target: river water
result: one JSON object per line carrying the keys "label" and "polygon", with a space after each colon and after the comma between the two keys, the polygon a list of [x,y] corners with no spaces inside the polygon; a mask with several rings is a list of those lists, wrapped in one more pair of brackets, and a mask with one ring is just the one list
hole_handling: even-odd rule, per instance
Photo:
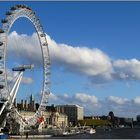
{"label": "river water", "polygon": [[95,134],[88,134],[86,133],[73,135],[65,136],[55,136],[50,138],[55,139],[140,139],[140,128],[115,128],[117,129],[113,129],[110,131],[105,131],[102,129],[97,129]]}

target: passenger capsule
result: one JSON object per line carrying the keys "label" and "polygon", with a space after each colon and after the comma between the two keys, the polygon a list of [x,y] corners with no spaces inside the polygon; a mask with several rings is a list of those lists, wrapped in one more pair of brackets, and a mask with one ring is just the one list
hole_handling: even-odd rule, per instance
{"label": "passenger capsule", "polygon": [[0,46],[4,45],[3,44],[3,42],[0,42]]}
{"label": "passenger capsule", "polygon": [[26,8],[26,9],[31,10],[33,10],[31,8],[27,7]]}
{"label": "passenger capsule", "polygon": [[4,73],[2,72],[4,71],[0,70],[0,74]]}
{"label": "passenger capsule", "polygon": [[0,33],[4,33],[4,30],[0,29]]}
{"label": "passenger capsule", "polygon": [[12,12],[8,12],[10,11],[6,12],[7,17],[8,15],[12,15]]}
{"label": "passenger capsule", "polygon": [[48,72],[47,71],[46,75],[50,75],[52,73]]}
{"label": "passenger capsule", "polygon": [[27,8],[27,6],[26,5],[22,5],[22,8]]}
{"label": "passenger capsule", "polygon": [[32,14],[35,14],[34,10],[33,12],[32,10]]}
{"label": "passenger capsule", "polygon": [[39,35],[42,37],[43,37],[47,36],[44,34]]}
{"label": "passenger capsule", "polygon": [[1,20],[2,23],[7,23],[9,21],[6,19]]}
{"label": "passenger capsule", "polygon": [[4,85],[0,85],[0,89],[3,89],[4,87]]}
{"label": "passenger capsule", "polygon": [[16,7],[11,7],[10,11],[11,10],[13,11],[16,10]]}
{"label": "passenger capsule", "polygon": [[21,8],[23,6],[21,5],[16,5],[17,8]]}
{"label": "passenger capsule", "polygon": [[50,62],[47,62],[47,65],[50,65]]}
{"label": "passenger capsule", "polygon": [[24,5],[20,5],[19,8],[25,8],[25,6]]}
{"label": "passenger capsule", "polygon": [[43,46],[47,46],[49,44],[45,43],[44,42]]}
{"label": "passenger capsule", "polygon": [[50,82],[45,82],[45,84],[50,84]]}
{"label": "passenger capsule", "polygon": [[0,101],[5,102],[8,100],[6,98],[2,98]]}

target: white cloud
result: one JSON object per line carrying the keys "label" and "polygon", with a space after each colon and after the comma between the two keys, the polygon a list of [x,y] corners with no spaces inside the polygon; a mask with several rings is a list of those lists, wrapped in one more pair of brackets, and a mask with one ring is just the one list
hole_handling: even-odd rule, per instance
{"label": "white cloud", "polygon": [[140,105],[140,97],[136,97],[133,101],[135,102],[133,103]]}
{"label": "white cloud", "polygon": [[[47,35],[46,35],[49,46],[50,53],[51,59],[55,64],[55,62],[59,63],[65,68],[70,71],[73,71],[79,73],[83,73],[84,75],[91,76],[103,75],[104,78],[111,79],[110,74],[112,71],[112,65],[110,59],[105,53],[100,50],[96,48],[92,49],[85,47],[74,47],[69,45],[56,43],[56,42]],[[9,44],[7,49],[9,54],[14,54],[17,58],[21,59],[21,58],[28,62],[33,63],[37,63],[39,66],[41,63],[41,51],[39,45],[39,44],[36,33],[34,33],[30,36],[24,34],[20,35],[14,31],[9,35],[8,40]]]}
{"label": "white cloud", "polygon": [[52,94],[52,92],[49,99],[49,103],[52,103],[57,105],[60,104],[76,104],[84,107],[85,114],[92,114],[93,111],[97,112],[98,108],[99,110],[100,104],[97,97],[96,96],[84,93],[77,93],[71,96],[65,93],[65,94],[58,95],[56,94]]}
{"label": "white cloud", "polygon": [[69,95],[65,93],[64,96],[64,98],[69,98]]}
{"label": "white cloud", "polygon": [[50,92],[49,99],[49,100],[56,101],[58,100],[58,98],[55,94],[51,93]]}
{"label": "white cloud", "polygon": [[7,57],[11,56],[10,58],[14,57],[13,56],[19,59],[22,59],[23,64],[24,63],[26,62],[41,65],[42,63],[42,59],[41,50],[39,46],[39,41],[37,37],[37,35],[38,34],[34,33],[30,36],[26,35],[27,34],[23,34],[19,35],[16,31],[13,31],[13,32],[9,34],[8,39],[8,44],[7,53],[8,53]]}
{"label": "white cloud", "polygon": [[[50,54],[52,62],[52,64],[59,64],[57,66],[69,71],[81,74],[87,76],[92,84],[103,84],[113,80],[127,80],[127,82],[133,80],[140,80],[140,61],[136,59],[124,60],[112,60],[107,54],[100,50],[96,48],[90,49],[92,48],[77,46],[73,46],[56,42],[48,35],[46,35],[49,46]],[[24,34],[20,35],[14,31],[9,35],[8,39],[9,45],[7,50],[10,55],[7,56],[9,56],[13,54],[18,58],[22,58],[24,62],[32,63],[40,66],[42,63],[41,50],[39,46],[39,42],[36,33],[34,33],[30,36]]]}
{"label": "white cloud", "polygon": [[65,103],[78,103],[83,104],[81,103],[85,104],[88,103],[86,104],[97,105],[98,103],[98,98],[96,96],[87,94],[85,93],[76,93],[75,95],[71,96],[70,96],[67,94],[66,93],[61,95],[57,95],[52,93],[50,95],[50,100],[53,101],[63,101]]}
{"label": "white cloud", "polygon": [[77,104],[84,107],[85,116],[86,115],[109,115],[107,114],[111,111],[113,111],[116,116],[125,117],[133,117],[135,118],[139,113],[140,115],[140,109],[139,111],[140,105],[140,97],[135,97],[137,98],[131,99],[123,98],[115,96],[110,96],[105,98],[101,100],[100,100],[94,95],[89,94],[85,93],[75,93],[74,95],[65,97],[65,94],[58,95],[56,94],[51,95],[51,96],[49,99],[49,103],[52,103],[57,105],[60,104]]}
{"label": "white cloud", "polygon": [[21,82],[25,84],[29,84],[33,83],[33,79],[29,77],[24,77],[26,76],[23,77]]}
{"label": "white cloud", "polygon": [[84,93],[79,93],[75,94],[75,99],[76,99],[82,103],[94,104],[98,104],[98,98],[97,97],[93,95],[89,95]]}
{"label": "white cloud", "polygon": [[59,44],[57,43],[53,40],[47,35],[47,38],[52,59],[57,60],[65,64],[65,66],[72,67],[72,69],[79,71],[87,75],[94,76],[94,75],[105,74],[109,73],[112,71],[112,67],[111,64],[110,59],[105,53],[100,50],[96,48],[92,49],[90,49],[86,47],[74,47],[69,45],[63,44]]}
{"label": "white cloud", "polygon": [[115,70],[116,70],[116,75],[117,73],[118,78],[122,79],[135,80],[140,80],[140,61],[139,61],[136,59],[131,59],[129,60],[118,60],[114,61],[113,65]]}
{"label": "white cloud", "polygon": [[122,98],[114,96],[109,96],[107,99],[112,102],[117,104],[120,105],[124,104],[127,100],[128,102],[128,99],[124,98]]}

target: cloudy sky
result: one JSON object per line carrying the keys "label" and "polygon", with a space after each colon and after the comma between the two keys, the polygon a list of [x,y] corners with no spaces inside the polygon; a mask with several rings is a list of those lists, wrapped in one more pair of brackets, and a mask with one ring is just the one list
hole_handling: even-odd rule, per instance
{"label": "cloudy sky", "polygon": [[[140,53],[139,55],[140,47],[140,2],[29,2],[23,3],[30,6],[35,11],[41,22],[44,28],[49,46],[52,66],[51,67],[51,93],[49,101],[49,104],[78,104],[85,107],[85,114],[94,115],[107,115],[109,111],[113,111],[116,116],[125,116],[134,117],[140,113]],[[24,79],[18,95],[20,99],[23,98],[28,98],[31,93],[35,95],[36,100],[38,100],[38,95],[41,88],[42,72],[42,60],[37,36],[31,23],[23,18],[15,22],[9,34],[8,38],[7,61],[7,66],[9,69],[16,65],[24,63],[32,63],[36,66],[33,72],[27,72]],[[5,11],[9,10],[9,7],[18,3],[12,2],[0,2],[0,18],[3,19]]]}

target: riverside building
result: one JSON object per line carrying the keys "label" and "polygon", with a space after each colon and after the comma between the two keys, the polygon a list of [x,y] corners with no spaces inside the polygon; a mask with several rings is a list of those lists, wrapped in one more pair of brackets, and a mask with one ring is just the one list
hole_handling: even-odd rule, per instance
{"label": "riverside building", "polygon": [[57,104],[56,109],[57,112],[66,114],[68,116],[68,120],[69,124],[70,126],[70,124],[75,125],[78,123],[78,120],[83,120],[84,112],[84,111],[83,107],[82,107],[78,105],[58,105]]}

